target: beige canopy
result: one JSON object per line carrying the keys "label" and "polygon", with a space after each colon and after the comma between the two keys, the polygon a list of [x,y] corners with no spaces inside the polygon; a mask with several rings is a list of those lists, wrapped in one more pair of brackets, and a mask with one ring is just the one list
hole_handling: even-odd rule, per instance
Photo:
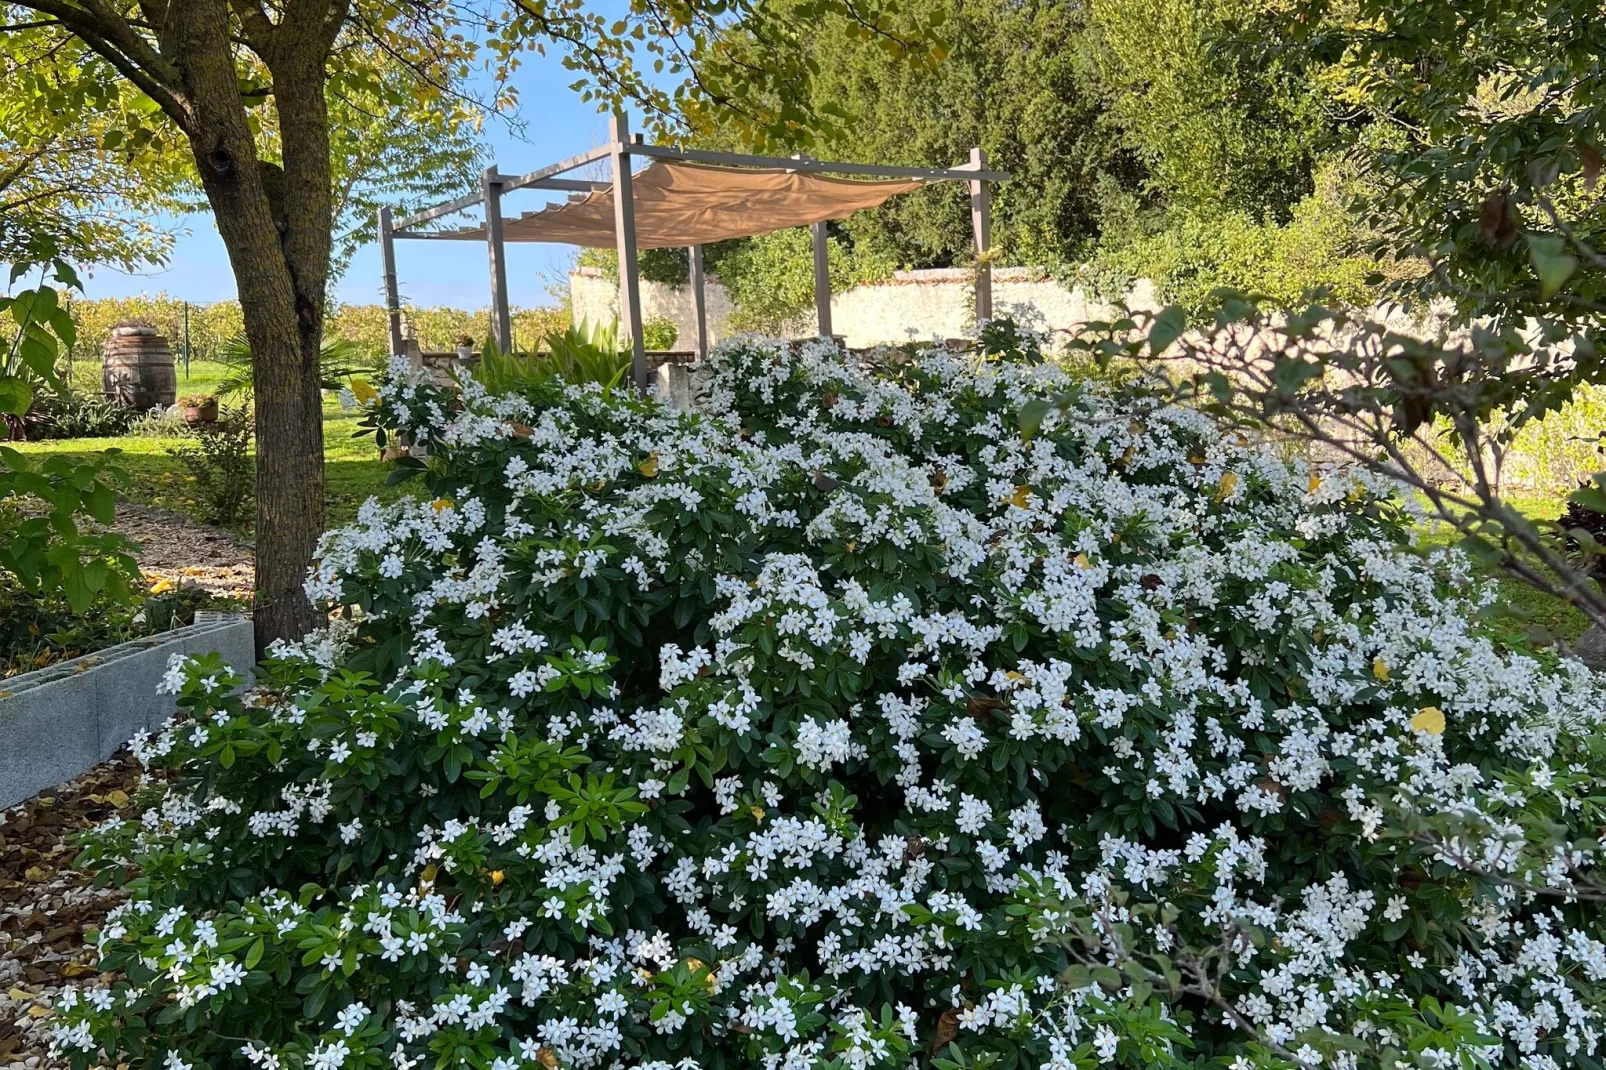
{"label": "beige canopy", "polygon": [[[843,218],[926,184],[925,178],[859,180],[778,168],[736,168],[657,159],[632,177],[636,243],[637,248],[688,247]],[[612,187],[570,201],[503,221],[503,240],[511,242],[549,242],[601,248],[617,246]],[[431,237],[484,241],[486,237],[483,227],[432,233]]]}

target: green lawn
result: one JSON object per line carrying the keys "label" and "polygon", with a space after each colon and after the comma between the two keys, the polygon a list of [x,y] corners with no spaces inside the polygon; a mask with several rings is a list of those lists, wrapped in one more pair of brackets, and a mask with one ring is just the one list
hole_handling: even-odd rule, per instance
{"label": "green lawn", "polygon": [[[130,501],[166,507],[203,521],[207,518],[188,488],[188,478],[181,463],[167,451],[185,441],[184,435],[168,436],[131,435],[114,438],[66,439],[11,444],[24,453],[41,456],[50,454],[79,455],[115,447],[123,452],[118,462],[127,470],[131,482],[122,492]],[[356,412],[343,412],[335,395],[327,392],[324,401],[325,472],[327,521],[331,526],[351,521],[362,502],[372,496],[390,500],[406,492],[383,484],[392,466],[380,460],[373,437],[353,438],[359,426]],[[196,361],[187,380],[180,366],[178,396],[210,393],[224,376],[224,365]]]}
{"label": "green lawn", "polygon": [[[1577,638],[1588,626],[1588,619],[1574,607],[1498,570],[1490,570],[1489,577],[1499,589],[1501,601],[1518,618],[1554,637],[1569,642]],[[1552,496],[1527,495],[1516,491],[1507,499],[1527,516],[1535,520],[1556,520],[1566,503]],[[1440,521],[1425,526],[1421,540],[1425,547],[1448,546],[1460,540],[1452,528]]]}

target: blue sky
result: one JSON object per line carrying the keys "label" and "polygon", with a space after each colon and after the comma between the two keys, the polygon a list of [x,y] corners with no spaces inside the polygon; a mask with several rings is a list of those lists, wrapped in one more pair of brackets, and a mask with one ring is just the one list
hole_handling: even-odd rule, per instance
{"label": "blue sky", "polygon": [[[556,55],[529,57],[513,78],[520,91],[524,127],[516,137],[505,122],[493,119],[486,124],[486,137],[497,164],[505,172],[520,173],[569,156],[606,141],[607,119],[567,87],[575,75],[564,69]],[[235,298],[234,280],[224,247],[209,214],[199,214],[166,221],[182,227],[167,267],[133,275],[102,266],[84,280],[86,296],[93,298],[163,293],[199,304]],[[488,305],[488,267],[485,247],[480,243],[399,241],[397,245],[399,283],[404,300],[421,306],[444,305],[475,309]],[[508,245],[510,297],[515,306],[551,305],[550,283],[563,277],[575,255],[572,246],[517,244]],[[380,259],[377,244],[360,249],[330,295],[340,302],[377,304],[382,300]],[[510,215],[539,208],[549,194],[522,190],[508,196],[503,210]],[[473,223],[478,215],[466,213],[458,219]]]}

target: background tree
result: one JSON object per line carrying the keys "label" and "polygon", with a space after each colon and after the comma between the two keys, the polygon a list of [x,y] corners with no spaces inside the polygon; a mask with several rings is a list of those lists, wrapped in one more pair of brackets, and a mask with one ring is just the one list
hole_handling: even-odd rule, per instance
{"label": "background tree", "polygon": [[[996,189],[993,230],[995,243],[1014,263],[1059,264],[1087,255],[1097,234],[1099,191],[1105,183],[1136,189],[1145,173],[1135,154],[1125,147],[1109,111],[1110,95],[1101,75],[1087,5],[1048,0],[1009,4],[993,0],[918,0],[925,18],[941,26],[946,43],[946,57],[936,66],[889,63],[880,42],[843,23],[778,45],[813,71],[807,108],[837,120],[779,147],[829,157],[914,165],[951,164],[965,159],[973,145],[983,145],[994,163],[1011,171],[1014,180]],[[898,266],[929,267],[968,263],[973,255],[966,192],[959,186],[944,186],[895,199],[878,210],[855,214],[841,228],[851,241]],[[733,118],[702,135],[702,141],[728,147],[748,147],[745,128]],[[727,35],[731,43],[755,47],[744,27]]]}
{"label": "background tree", "polygon": [[749,5],[638,3],[623,20],[608,20],[573,0],[402,7],[368,0],[143,0],[24,0],[7,8],[6,26],[41,24],[93,51],[155,105],[183,136],[233,267],[254,365],[258,484],[256,622],[259,641],[299,635],[317,621],[301,584],[323,521],[322,439],[319,352],[334,243],[336,207],[331,98],[354,99],[359,78],[371,92],[376,80],[358,61],[364,48],[404,67],[415,76],[406,114],[413,118],[457,99],[457,88],[482,59],[503,75],[528,52],[561,43],[586,95],[605,101],[636,98],[659,124],[673,120],[677,106],[695,116],[723,107],[736,107],[757,130],[807,126],[808,115],[753,95],[752,85],[775,91],[807,75],[782,64],[755,70],[716,58],[680,87],[660,88],[632,62],[639,48],[665,76],[686,72],[720,27],[747,13],[777,32],[791,19],[847,18],[905,49],[926,39],[926,26],[899,20],[891,6],[843,0],[815,0],[771,15]]}
{"label": "background tree", "polygon": [[48,24],[14,24],[0,37],[0,172],[0,263],[14,264],[36,260],[36,243],[46,242],[62,257],[83,267],[109,263],[127,271],[163,262],[171,245],[172,231],[153,223],[153,216],[185,210],[192,200],[193,170],[186,156],[176,153],[175,132],[155,113],[150,101],[74,38],[65,37]]}
{"label": "background tree", "polygon": [[[1360,235],[1346,205],[1357,176],[1347,162],[1347,144],[1367,128],[1334,94],[1324,67],[1266,45],[1283,34],[1279,5],[1265,0],[1141,0],[1135,3],[1076,3],[1069,0],[918,0],[928,19],[941,25],[949,46],[945,61],[933,67],[887,63],[877,42],[843,28],[767,43],[814,70],[809,107],[832,120],[781,147],[841,157],[918,164],[961,160],[974,143],[986,147],[992,162],[1015,177],[996,191],[994,245],[1002,262],[1043,267],[1113,298],[1123,295],[1136,276],[1151,279],[1165,298],[1201,309],[1224,284],[1293,301],[1318,288],[1355,302],[1369,301],[1375,262],[1358,248]],[[968,200],[958,187],[938,187],[856,215],[833,229],[857,260],[868,266],[947,267],[972,259]],[[781,292],[768,280],[737,274],[778,259],[766,256],[723,257],[711,250],[709,265],[730,288],[768,296]],[[725,148],[750,146],[743,124],[730,119],[697,137]],[[757,52],[757,41],[744,26],[725,35],[732,48]],[[779,235],[746,244],[775,245]]]}

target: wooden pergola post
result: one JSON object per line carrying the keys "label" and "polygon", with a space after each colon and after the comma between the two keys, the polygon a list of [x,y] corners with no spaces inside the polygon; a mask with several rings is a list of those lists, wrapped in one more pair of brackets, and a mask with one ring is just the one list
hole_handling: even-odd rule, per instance
{"label": "wooden pergola post", "polygon": [[706,358],[708,351],[708,341],[703,248],[699,245],[688,246],[689,262],[689,282],[692,292],[694,310],[696,335],[695,342],[695,354],[698,361]]}
{"label": "wooden pergola post", "polygon": [[392,356],[401,354],[403,342],[392,216],[391,207],[383,206],[378,209],[378,234],[381,247],[384,291],[388,324],[389,352]]}
{"label": "wooden pergola post", "polygon": [[502,353],[509,353],[512,347],[510,306],[509,302],[501,204],[502,186],[495,164],[484,170],[482,181],[482,194],[484,202],[485,225],[491,281],[492,317],[491,329],[496,347]]}
{"label": "wooden pergola post", "polygon": [[[969,182],[973,234],[976,254],[975,295],[975,314],[978,327],[992,318],[992,279],[989,252],[991,247],[990,232],[990,193],[988,181],[974,179]],[[986,172],[986,153],[981,147],[973,147],[970,154],[970,168],[979,172]]]}
{"label": "wooden pergola post", "polygon": [[832,338],[831,294],[826,222],[822,221],[811,225],[813,252],[814,286],[818,333],[820,339]]}
{"label": "wooden pergola post", "polygon": [[632,378],[639,393],[646,394],[650,384],[649,370],[646,363],[641,309],[630,155],[631,144],[627,117],[622,113],[615,113],[610,123],[614,186],[613,204],[620,287],[620,317],[622,326],[629,336],[632,356]]}

